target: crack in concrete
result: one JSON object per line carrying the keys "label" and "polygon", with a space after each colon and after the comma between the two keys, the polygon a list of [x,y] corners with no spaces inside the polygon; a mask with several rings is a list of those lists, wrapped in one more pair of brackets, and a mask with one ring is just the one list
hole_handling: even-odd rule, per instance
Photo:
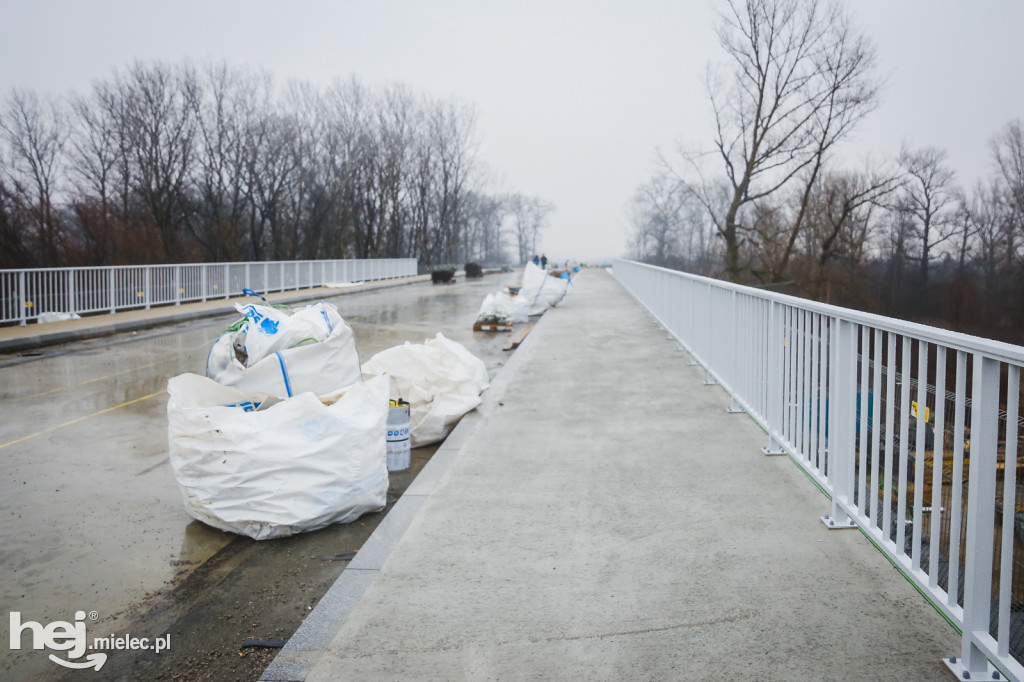
{"label": "crack in concrete", "polygon": [[623,636],[629,636],[661,632],[682,629],[710,626],[747,620],[755,617],[756,613],[750,612],[728,617],[684,623],[652,628],[618,631],[575,636],[567,636],[548,638],[533,641],[532,643],[563,641],[573,641],[593,639],[602,639]]}
{"label": "crack in concrete", "polygon": [[329,648],[325,651],[326,655],[334,654],[339,660],[350,660],[367,659],[398,654],[442,652],[463,649],[487,647],[503,647],[513,645],[531,645],[547,643],[580,641],[624,637],[725,624],[748,620],[758,616],[754,611],[743,611],[734,615],[710,619],[656,627],[575,635],[563,635],[551,637],[534,637],[523,639],[511,639],[494,642],[480,642],[468,641],[448,643],[442,642],[437,644],[417,647],[405,645],[401,648],[388,651],[377,650],[373,652],[345,654],[333,652]]}

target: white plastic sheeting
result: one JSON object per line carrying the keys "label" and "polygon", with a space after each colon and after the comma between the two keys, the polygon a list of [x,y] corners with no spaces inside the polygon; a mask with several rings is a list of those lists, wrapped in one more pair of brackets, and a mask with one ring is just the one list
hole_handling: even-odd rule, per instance
{"label": "white plastic sheeting", "polygon": [[81,316],[76,313],[70,312],[43,312],[38,315],[37,319],[37,323],[41,324],[48,323],[81,319]]}
{"label": "white plastic sheeting", "polygon": [[259,391],[285,398],[305,392],[323,395],[358,381],[361,377],[358,354],[352,329],[342,318],[333,304],[318,302],[292,314],[266,306],[251,304],[235,306],[246,318],[240,329],[223,333],[213,345],[207,360],[206,375],[221,384],[242,389]]}
{"label": "white plastic sheeting", "polygon": [[527,322],[529,317],[529,302],[521,296],[515,296],[505,291],[486,295],[476,319],[483,317],[492,316],[503,317],[514,323],[520,323]]}
{"label": "white plastic sheeting", "polygon": [[529,315],[539,315],[544,313],[549,307],[553,307],[564,298],[571,284],[571,280],[552,277],[534,263],[530,262],[525,266],[522,284],[518,295],[523,299],[526,304]]}
{"label": "white plastic sheeting", "polygon": [[267,394],[227,387],[195,374],[184,374],[168,381],[170,463],[183,493],[186,511],[193,517],[212,526],[261,540],[314,530],[334,523],[351,521],[364,514],[385,508],[388,483],[385,434],[388,409],[388,383],[385,377],[355,384],[320,398],[308,392],[283,400]]}
{"label": "white plastic sheeting", "polygon": [[489,384],[486,367],[483,362],[464,347],[438,333],[434,339],[428,339],[422,344],[407,343],[379,352],[362,365],[363,377],[377,377],[387,374],[393,379],[391,399],[402,398],[411,404],[411,447],[418,447],[443,440],[462,416],[482,403],[479,395]]}

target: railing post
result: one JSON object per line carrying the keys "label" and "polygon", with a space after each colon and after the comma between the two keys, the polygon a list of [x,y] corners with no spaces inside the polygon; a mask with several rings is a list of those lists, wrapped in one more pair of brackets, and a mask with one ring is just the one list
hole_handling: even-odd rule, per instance
{"label": "railing post", "polygon": [[767,390],[767,427],[769,439],[767,446],[761,448],[764,455],[782,455],[786,454],[780,442],[776,437],[776,433],[780,430],[783,417],[783,405],[785,398],[783,390],[783,337],[782,320],[784,312],[783,305],[775,301],[771,301],[769,311]]}
{"label": "railing post", "polygon": [[24,270],[18,272],[19,289],[21,302],[20,309],[20,326],[27,326],[27,319],[28,297],[26,289],[26,274]]}
{"label": "railing post", "polygon": [[732,365],[733,375],[727,380],[731,390],[731,404],[725,409],[730,413],[746,413],[737,397],[743,383],[742,377],[744,360],[741,356],[741,345],[738,338],[739,322],[739,305],[737,292],[733,290],[730,296],[729,303],[731,311],[731,325],[729,340],[731,347]]}
{"label": "railing post", "polygon": [[[987,657],[978,645],[980,639],[989,638],[992,592],[993,548],[995,529],[995,514],[992,500],[996,497],[999,408],[1000,362],[975,354],[974,359],[970,429],[971,436],[966,529],[966,559],[963,613],[962,658],[954,670],[961,679],[982,679],[989,669]],[[964,677],[963,671],[971,672],[970,676]]]}
{"label": "railing post", "polygon": [[76,313],[76,296],[75,277],[76,269],[70,269],[65,271],[68,277],[67,288],[68,309],[67,312],[72,314]]}
{"label": "railing post", "polygon": [[151,267],[146,265],[144,272],[144,282],[143,295],[145,303],[145,309],[150,309],[151,293]]}
{"label": "railing post", "polygon": [[715,333],[716,322],[714,318],[715,308],[713,299],[713,289],[709,283],[706,287],[706,294],[704,310],[704,315],[700,316],[704,319],[706,342],[701,354],[706,372],[706,376],[704,381],[704,385],[714,385],[718,383],[710,368],[715,363]]}
{"label": "railing post", "polygon": [[251,289],[250,270],[250,265],[247,261],[245,264],[245,273],[244,277],[245,283],[245,289]]}
{"label": "railing post", "polygon": [[108,289],[109,293],[109,310],[110,314],[114,314],[116,311],[116,269],[112,267],[109,271],[109,285]]}
{"label": "railing post", "polygon": [[829,386],[829,432],[827,445],[829,473],[833,473],[832,510],[830,515],[822,517],[822,521],[829,529],[852,528],[857,527],[847,510],[855,509],[855,475],[856,453],[855,443],[857,350],[856,325],[849,321],[833,317],[831,326],[834,332],[832,339],[835,344],[833,377],[835,382]]}
{"label": "railing post", "polygon": [[174,272],[175,305],[180,307],[182,295],[182,288],[181,265],[176,265]]}
{"label": "railing post", "polygon": [[206,302],[207,300],[208,276],[207,265],[202,263],[200,273],[201,284],[202,298],[202,302]]}

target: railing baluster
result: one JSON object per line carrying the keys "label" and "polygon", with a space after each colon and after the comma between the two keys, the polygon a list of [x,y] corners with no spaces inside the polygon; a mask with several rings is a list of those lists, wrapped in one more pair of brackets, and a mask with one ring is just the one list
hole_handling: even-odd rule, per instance
{"label": "railing baluster", "polygon": [[809,377],[811,336],[809,332],[811,318],[811,314],[806,311],[801,312],[800,356],[801,360],[796,381],[799,388],[799,395],[795,412],[798,423],[796,447],[800,451],[804,451],[807,445],[809,420],[808,415],[808,398],[810,383]]}
{"label": "railing baluster", "polygon": [[998,654],[1005,656],[1009,654],[1009,644],[1011,639],[1010,620],[1013,574],[1015,516],[1016,506],[1016,484],[1020,378],[1020,370],[1015,364],[1008,367],[1008,377],[1006,397],[1006,420],[1003,494],[1002,529],[1000,563],[998,630]]}
{"label": "railing baluster", "polygon": [[928,343],[918,339],[917,397],[914,466],[914,492],[912,514],[912,568],[920,571],[923,515],[923,492],[925,477],[925,459],[927,418],[928,354]]}
{"label": "railing baluster", "polygon": [[946,372],[946,348],[939,344],[936,349],[936,379],[935,386],[936,396],[934,418],[933,447],[932,494],[931,503],[931,522],[929,536],[929,585],[933,588],[938,588],[939,560],[941,552],[941,533],[943,484],[943,474],[945,462],[945,414]]}
{"label": "railing baluster", "polygon": [[890,332],[887,334],[888,340],[887,372],[886,409],[885,471],[883,485],[883,529],[884,537],[890,541],[894,540],[892,529],[892,502],[894,471],[896,459],[894,451],[895,444],[894,435],[895,428],[896,382],[898,367],[896,360],[897,346],[896,334]]}
{"label": "railing baluster", "polygon": [[907,499],[906,491],[907,487],[908,475],[910,404],[912,345],[911,339],[905,336],[902,339],[902,358],[900,370],[900,409],[899,413],[900,425],[899,464],[898,484],[896,485],[897,499],[896,526],[896,539],[897,551],[901,553],[905,552],[906,513]]}
{"label": "railing baluster", "polygon": [[809,431],[809,446],[806,452],[805,458],[811,466],[817,469],[818,452],[819,448],[819,427],[820,417],[819,413],[820,395],[820,359],[819,355],[820,343],[820,320],[818,315],[811,313],[810,328],[811,362],[809,370],[810,378],[808,399]]}
{"label": "railing baluster", "polygon": [[881,430],[880,426],[882,422],[882,409],[881,405],[883,389],[882,385],[883,351],[883,332],[875,329],[874,336],[873,361],[874,365],[872,384],[872,405],[870,417],[870,422],[872,434],[871,441],[871,473],[869,489],[868,517],[877,528],[879,522],[878,515],[878,492],[880,484],[879,475]]}
{"label": "railing baluster", "polygon": [[962,501],[963,493],[965,444],[967,353],[963,351],[958,351],[956,373],[953,444],[953,470],[951,496],[950,564],[948,572],[948,605],[952,607],[959,605],[960,559],[961,531],[963,516]]}
{"label": "railing baluster", "polygon": [[858,446],[859,458],[857,482],[858,508],[861,514],[866,514],[867,508],[867,492],[868,488],[867,473],[868,441],[869,369],[870,347],[870,330],[866,325],[861,327],[860,350],[858,356],[860,364],[860,375],[856,398],[856,406],[858,430]]}

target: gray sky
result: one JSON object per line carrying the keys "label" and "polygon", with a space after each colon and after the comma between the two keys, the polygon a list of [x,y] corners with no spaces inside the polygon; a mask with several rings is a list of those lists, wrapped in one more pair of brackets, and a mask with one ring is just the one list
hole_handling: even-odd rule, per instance
{"label": "gray sky", "polygon": [[[0,94],[18,86],[54,94],[87,90],[94,79],[105,78],[134,59],[224,60],[233,65],[265,68],[282,81],[293,77],[321,85],[353,75],[368,86],[397,81],[439,97],[453,96],[476,106],[482,159],[502,178],[501,188],[553,200],[557,208],[540,246],[552,258],[594,258],[624,254],[628,229],[625,206],[634,189],[654,172],[656,147],[670,151],[677,141],[704,148],[711,141],[710,115],[702,80],[707,63],[721,58],[713,30],[714,0],[597,0],[565,2],[554,0],[288,0],[180,0],[158,3],[135,0],[0,0]],[[889,77],[882,105],[861,127],[847,154],[895,155],[902,143],[945,147],[962,184],[970,185],[990,171],[988,140],[1006,121],[1024,117],[1024,3],[1019,0],[857,0],[848,4],[854,16],[877,44],[882,72]]]}

